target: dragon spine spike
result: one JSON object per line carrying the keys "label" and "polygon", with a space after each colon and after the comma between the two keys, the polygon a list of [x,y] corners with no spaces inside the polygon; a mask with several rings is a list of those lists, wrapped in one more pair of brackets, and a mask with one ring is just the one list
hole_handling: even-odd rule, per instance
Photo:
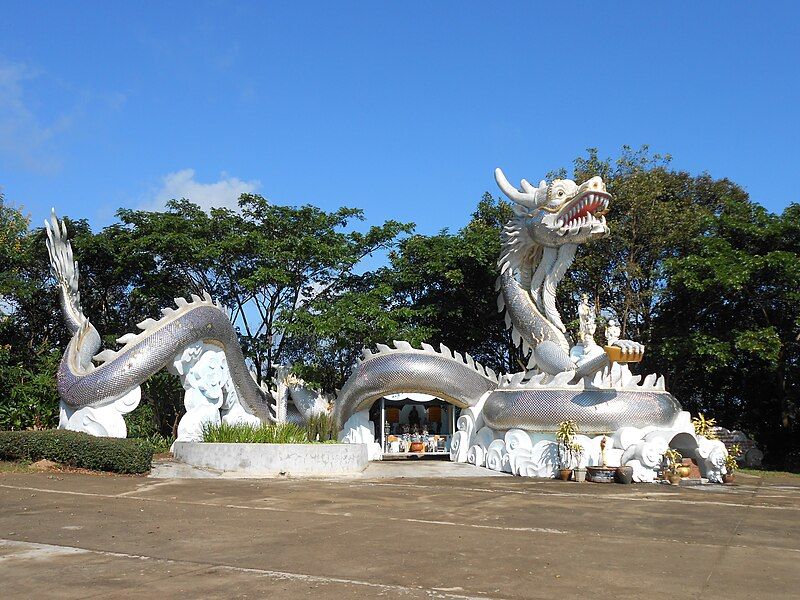
{"label": "dragon spine spike", "polygon": [[508,383],[510,387],[511,386],[517,386],[521,383],[524,378],[526,374],[525,372],[520,372],[512,375]]}
{"label": "dragon spine spike", "polygon": [[413,350],[413,348],[410,343],[406,342],[408,341],[393,340],[394,347],[398,350]]}
{"label": "dragon spine spike", "polygon": [[193,302],[198,303],[202,301],[202,299],[196,294],[191,294],[192,303]]}
{"label": "dragon spine spike", "polygon": [[466,364],[470,366],[474,369],[476,366],[476,362],[470,354],[465,352],[464,357]]}
{"label": "dragon spine spike", "polygon": [[531,377],[529,382],[534,385],[538,385],[542,383],[545,379],[547,375],[546,373],[539,373]]}
{"label": "dragon spine spike", "polygon": [[147,318],[139,323],[137,323],[137,327],[142,330],[147,330],[153,326],[157,325],[157,321],[151,318]]}
{"label": "dragon spine spike", "polygon": [[651,389],[655,387],[657,377],[658,376],[654,373],[647,375],[641,385],[642,388],[649,388]]}
{"label": "dragon spine spike", "polygon": [[213,300],[209,293],[205,290],[203,290],[202,296],[205,301],[209,303],[213,304]]}
{"label": "dragon spine spike", "polygon": [[453,359],[457,361],[458,362],[464,362],[464,360],[463,356],[459,353],[455,351],[453,351]]}
{"label": "dragon spine spike", "polygon": [[[630,378],[627,383],[626,387],[633,388],[638,386],[639,382],[641,379],[641,375],[635,375]],[[642,387],[647,387],[644,383]]]}
{"label": "dragon spine spike", "polygon": [[137,334],[132,333],[128,333],[120,337],[115,341],[119,344],[124,345],[138,338]]}
{"label": "dragon spine spike", "polygon": [[495,372],[491,368],[487,367],[485,367],[486,374],[488,375],[490,379],[492,379],[496,381],[498,380],[498,377]]}
{"label": "dragon spine spike", "polygon": [[378,343],[380,344],[376,344],[376,348],[378,353],[387,353],[391,351],[391,350],[388,345],[382,344]]}
{"label": "dragon spine spike", "polygon": [[448,357],[452,358],[452,353],[450,349],[445,345],[442,343],[440,343],[440,351],[439,353]]}
{"label": "dragon spine spike", "polygon": [[364,348],[363,350],[362,348],[362,360],[366,360],[373,356],[373,352],[369,349],[368,348]]}
{"label": "dragon spine spike", "polygon": [[436,354],[436,350],[433,347],[433,346],[427,343],[423,342],[421,345],[423,351],[429,353]]}
{"label": "dragon spine spike", "polygon": [[665,391],[665,379],[663,375],[662,375],[658,377],[658,378],[655,385],[655,389],[659,391]]}
{"label": "dragon spine spike", "polygon": [[102,363],[108,362],[117,356],[117,352],[110,349],[106,349],[101,352],[93,356],[92,359],[97,362]]}

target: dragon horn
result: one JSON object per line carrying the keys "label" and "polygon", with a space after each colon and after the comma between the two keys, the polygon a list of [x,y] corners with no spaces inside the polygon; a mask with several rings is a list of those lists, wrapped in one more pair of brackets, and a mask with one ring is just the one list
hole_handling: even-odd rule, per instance
{"label": "dragon horn", "polygon": [[510,184],[500,168],[495,168],[495,179],[499,187],[508,198],[517,203],[530,208],[536,208],[546,203],[546,197],[540,201],[537,201],[537,189],[525,180],[522,180],[521,185],[524,191],[520,191]]}

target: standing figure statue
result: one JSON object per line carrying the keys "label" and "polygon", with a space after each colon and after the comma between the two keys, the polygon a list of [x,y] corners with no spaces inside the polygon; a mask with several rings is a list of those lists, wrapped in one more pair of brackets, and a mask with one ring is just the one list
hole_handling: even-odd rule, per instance
{"label": "standing figure statue", "polygon": [[580,340],[582,345],[586,348],[596,345],[593,336],[596,331],[596,318],[593,308],[588,301],[588,294],[584,293],[581,296],[581,300],[578,306]]}
{"label": "standing figure statue", "polygon": [[590,360],[604,354],[603,349],[598,346],[593,337],[597,329],[595,311],[593,306],[589,304],[589,295],[584,292],[578,305],[579,328],[578,335],[578,343],[570,349],[570,358],[575,362],[576,366],[581,367]]}
{"label": "standing figure statue", "polygon": [[617,321],[613,319],[609,321],[605,331],[606,342],[608,346],[612,346],[616,341],[620,339],[621,330]]}

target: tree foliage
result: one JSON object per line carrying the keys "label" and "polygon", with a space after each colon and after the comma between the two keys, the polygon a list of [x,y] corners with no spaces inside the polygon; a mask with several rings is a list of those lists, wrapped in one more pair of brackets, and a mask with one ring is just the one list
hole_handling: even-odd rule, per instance
{"label": "tree foliage", "polygon": [[391,264],[384,272],[384,277],[392,282],[395,303],[411,307],[415,314],[414,324],[423,331],[428,341],[440,342],[456,350],[469,352],[473,357],[500,372],[520,370],[521,353],[514,348],[510,335],[505,329],[502,317],[498,314],[496,283],[498,273],[496,265],[500,249],[499,231],[512,214],[509,204],[494,198],[487,191],[480,200],[470,222],[455,235],[445,230],[433,236],[416,235],[403,240],[396,251],[390,255]]}

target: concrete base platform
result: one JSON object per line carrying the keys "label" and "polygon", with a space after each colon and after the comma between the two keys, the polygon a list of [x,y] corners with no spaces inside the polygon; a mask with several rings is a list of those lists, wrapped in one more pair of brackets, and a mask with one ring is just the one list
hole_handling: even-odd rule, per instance
{"label": "concrete base platform", "polygon": [[455,478],[510,477],[510,475],[464,463],[456,463],[445,461],[414,460],[410,461],[370,461],[364,470],[356,473],[322,474],[308,474],[262,475],[237,471],[222,471],[205,467],[197,467],[173,460],[156,460],[148,477],[155,479],[252,479],[300,477],[304,479],[376,479],[399,478]]}
{"label": "concrete base platform", "polygon": [[232,478],[244,478],[290,476],[337,476],[358,474],[364,470],[369,462],[367,444],[284,444],[175,442],[173,449],[175,462],[183,464],[210,477],[221,476]]}

